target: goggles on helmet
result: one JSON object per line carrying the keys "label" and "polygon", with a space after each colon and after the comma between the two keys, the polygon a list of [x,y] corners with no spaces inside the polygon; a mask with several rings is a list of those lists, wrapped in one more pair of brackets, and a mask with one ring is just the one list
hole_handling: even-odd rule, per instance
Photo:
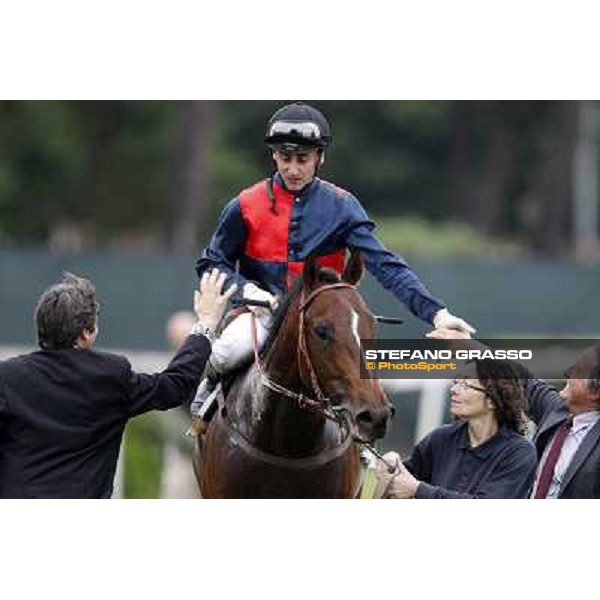
{"label": "goggles on helmet", "polygon": [[267,138],[277,138],[281,137],[292,138],[309,142],[318,143],[321,141],[321,131],[318,125],[312,122],[307,122],[301,123],[281,121],[276,121],[269,128]]}

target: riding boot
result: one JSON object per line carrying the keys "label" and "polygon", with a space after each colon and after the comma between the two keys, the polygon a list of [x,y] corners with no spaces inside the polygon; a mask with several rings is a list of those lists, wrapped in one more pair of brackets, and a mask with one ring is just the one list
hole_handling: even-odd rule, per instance
{"label": "riding boot", "polygon": [[199,386],[194,399],[191,405],[190,409],[192,416],[197,417],[203,421],[208,423],[216,412],[219,404],[217,400],[221,387],[220,381],[222,376],[216,370],[210,362],[208,362],[205,373],[205,377]]}

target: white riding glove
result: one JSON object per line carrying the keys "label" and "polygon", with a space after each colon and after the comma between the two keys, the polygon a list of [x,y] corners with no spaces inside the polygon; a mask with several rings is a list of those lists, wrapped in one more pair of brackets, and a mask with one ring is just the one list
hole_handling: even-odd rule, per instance
{"label": "white riding glove", "polygon": [[462,319],[453,315],[446,309],[441,309],[434,315],[433,324],[436,329],[452,329],[467,333],[473,334],[476,330],[468,323]]}
{"label": "white riding glove", "polygon": [[265,301],[269,303],[271,307],[271,310],[265,307],[257,306],[247,306],[256,316],[270,316],[274,310],[276,310],[278,303],[276,297],[252,283],[248,283],[244,285],[242,297],[245,299],[261,301]]}

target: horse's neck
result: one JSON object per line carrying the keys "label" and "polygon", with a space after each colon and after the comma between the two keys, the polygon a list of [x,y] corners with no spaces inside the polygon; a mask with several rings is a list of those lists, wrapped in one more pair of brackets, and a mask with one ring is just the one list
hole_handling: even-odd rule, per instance
{"label": "horse's neck", "polygon": [[[264,450],[283,456],[306,456],[314,454],[336,443],[337,428],[326,421],[322,415],[300,407],[297,400],[274,391],[263,385],[257,385],[254,389],[254,395],[252,403],[253,439],[257,446]],[[304,387],[300,376],[297,355],[297,321],[294,319],[277,338],[268,353],[263,368],[268,378],[274,382],[297,394],[303,393],[312,397],[314,392]]]}

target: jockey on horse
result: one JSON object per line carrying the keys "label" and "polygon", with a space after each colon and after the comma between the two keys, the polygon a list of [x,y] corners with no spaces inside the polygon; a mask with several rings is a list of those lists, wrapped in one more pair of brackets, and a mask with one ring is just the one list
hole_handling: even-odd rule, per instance
{"label": "jockey on horse", "polygon": [[[309,255],[317,256],[319,265],[333,268],[339,273],[343,270],[346,250],[351,247],[360,251],[367,267],[384,288],[388,289],[416,316],[437,328],[447,328],[471,333],[475,330],[463,320],[451,314],[440,300],[435,299],[403,259],[385,248],[374,232],[376,226],[369,218],[357,198],[348,192],[316,176],[325,158],[325,150],[332,141],[330,126],[324,115],[317,109],[304,103],[294,103],[282,107],[269,119],[265,139],[276,167],[275,174],[243,191],[224,208],[213,237],[195,265],[198,276],[215,267],[228,274],[228,283],[236,282],[245,299],[264,301],[273,309],[277,303],[277,296],[288,289],[295,278],[302,273],[303,264]],[[204,431],[217,406],[218,383],[221,377],[248,362],[253,352],[251,313],[245,312],[232,321],[214,342],[205,380],[200,384],[191,412],[201,418],[199,430]],[[257,338],[259,346],[266,340],[270,324],[270,309],[261,307],[249,307],[257,318]]]}

